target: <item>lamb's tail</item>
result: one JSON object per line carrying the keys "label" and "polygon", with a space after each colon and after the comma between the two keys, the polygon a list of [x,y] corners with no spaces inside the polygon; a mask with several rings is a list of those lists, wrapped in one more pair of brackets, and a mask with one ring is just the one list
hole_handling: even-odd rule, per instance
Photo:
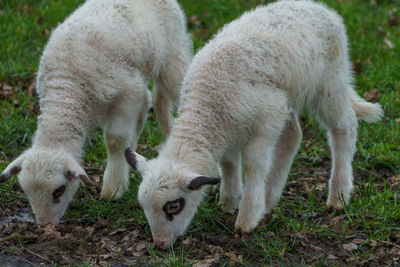
{"label": "lamb's tail", "polygon": [[366,101],[357,95],[352,96],[352,102],[357,118],[369,123],[372,123],[377,121],[380,120],[384,113],[383,112],[381,105],[378,103],[371,103]]}

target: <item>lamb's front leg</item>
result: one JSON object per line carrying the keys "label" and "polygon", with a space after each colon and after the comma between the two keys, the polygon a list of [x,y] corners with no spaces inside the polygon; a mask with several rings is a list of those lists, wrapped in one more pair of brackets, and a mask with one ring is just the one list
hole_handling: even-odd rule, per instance
{"label": "lamb's front leg", "polygon": [[220,188],[220,197],[219,202],[222,206],[222,210],[225,212],[231,213],[233,214],[238,207],[240,199],[242,192],[242,184],[241,161],[241,151],[228,151],[223,157],[220,163],[222,170],[222,178]]}
{"label": "lamb's front leg", "polygon": [[140,130],[137,130],[138,127],[142,128],[144,118],[143,114],[143,110],[147,110],[149,103],[141,99],[131,100],[125,99],[115,105],[111,111],[104,128],[105,134],[104,133],[108,156],[107,165],[104,175],[101,198],[110,198],[119,199],[128,190],[129,184],[129,169],[124,154],[124,150],[128,147],[136,148],[137,136],[136,136]]}
{"label": "lamb's front leg", "polygon": [[125,148],[131,144],[130,139],[128,136],[122,134],[112,133],[106,130],[105,136],[105,140],[107,148],[108,157],[107,162],[107,166],[104,174],[103,181],[103,185],[101,194],[101,198],[112,198],[117,199],[122,197],[124,193],[128,190],[129,184],[129,178],[128,174],[129,170],[127,163],[125,161],[123,152]]}
{"label": "lamb's front leg", "polygon": [[243,195],[240,203],[238,216],[235,225],[235,229],[246,233],[252,231],[258,224],[264,216],[266,211],[265,181],[272,161],[274,148],[279,136],[281,129],[280,127],[274,128],[269,126],[268,129],[263,129],[255,132],[249,143],[243,151],[243,164],[245,179],[245,185]]}
{"label": "lamb's front leg", "polygon": [[300,144],[302,134],[299,122],[297,116],[293,114],[286,124],[285,128],[282,133],[275,148],[273,160],[272,165],[267,177],[266,182],[266,210],[268,214],[279,200],[286,182],[290,169],[293,159]]}

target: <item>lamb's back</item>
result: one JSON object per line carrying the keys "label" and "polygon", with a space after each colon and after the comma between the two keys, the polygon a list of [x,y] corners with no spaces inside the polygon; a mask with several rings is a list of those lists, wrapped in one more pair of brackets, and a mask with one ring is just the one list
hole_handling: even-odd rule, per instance
{"label": "lamb's back", "polygon": [[[344,26],[341,18],[333,11],[322,4],[317,4],[312,1],[280,1],[273,4],[253,10],[244,14],[238,19],[227,25],[197,54],[192,63],[185,80],[188,85],[184,87],[186,94],[196,94],[195,90],[230,90],[231,97],[238,96],[233,102],[248,98],[248,102],[252,102],[255,94],[249,94],[249,90],[258,89],[264,84],[266,89],[271,86],[287,92],[288,96],[299,103],[297,109],[304,105],[307,98],[311,96],[324,79],[324,75],[332,68],[342,65],[346,69],[348,65],[347,54],[347,40]],[[207,84],[208,86],[193,85],[193,83]],[[268,92],[264,95],[259,95],[255,97],[268,97]],[[225,97],[230,95],[224,92]]]}
{"label": "lamb's back", "polygon": [[[163,4],[169,1],[157,0],[89,0],[78,9],[53,31],[42,55],[38,76],[38,84],[42,81],[48,82],[52,77],[59,79],[57,73],[61,73],[68,80],[71,76],[80,83],[103,83],[104,87],[117,87],[114,80],[123,80],[129,78],[127,76],[143,75],[144,79],[149,79],[157,73],[168,54],[169,44],[167,39],[168,33],[172,31],[171,26],[172,21],[163,22],[163,12],[168,14],[172,19],[179,20],[180,12],[172,6],[170,11]],[[38,86],[39,89],[46,86]]]}

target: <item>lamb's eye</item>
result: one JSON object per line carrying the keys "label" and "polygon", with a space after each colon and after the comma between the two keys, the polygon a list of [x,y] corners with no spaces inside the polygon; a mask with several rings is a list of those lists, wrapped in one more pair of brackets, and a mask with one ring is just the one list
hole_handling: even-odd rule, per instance
{"label": "lamb's eye", "polygon": [[174,215],[177,215],[183,210],[185,202],[184,198],[180,198],[173,201],[170,201],[164,204],[166,205],[163,206],[163,210],[168,220],[172,221]]}
{"label": "lamb's eye", "polygon": [[65,191],[66,187],[67,186],[63,185],[61,186],[56,189],[55,190],[53,193],[53,197],[55,202],[59,201],[58,200],[62,195]]}
{"label": "lamb's eye", "polygon": [[172,214],[173,214],[179,210],[180,208],[180,203],[178,202],[176,203],[171,203],[168,205],[167,206],[167,213]]}

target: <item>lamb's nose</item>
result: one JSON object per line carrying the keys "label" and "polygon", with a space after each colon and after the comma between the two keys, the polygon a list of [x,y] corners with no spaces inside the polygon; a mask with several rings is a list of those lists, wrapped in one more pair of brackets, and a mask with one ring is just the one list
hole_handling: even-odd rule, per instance
{"label": "lamb's nose", "polygon": [[44,228],[51,223],[49,222],[38,222],[39,229],[40,228]]}
{"label": "lamb's nose", "polygon": [[170,243],[169,240],[161,240],[161,239],[157,237],[153,237],[153,241],[156,246],[157,247],[162,249],[166,249],[168,248]]}

